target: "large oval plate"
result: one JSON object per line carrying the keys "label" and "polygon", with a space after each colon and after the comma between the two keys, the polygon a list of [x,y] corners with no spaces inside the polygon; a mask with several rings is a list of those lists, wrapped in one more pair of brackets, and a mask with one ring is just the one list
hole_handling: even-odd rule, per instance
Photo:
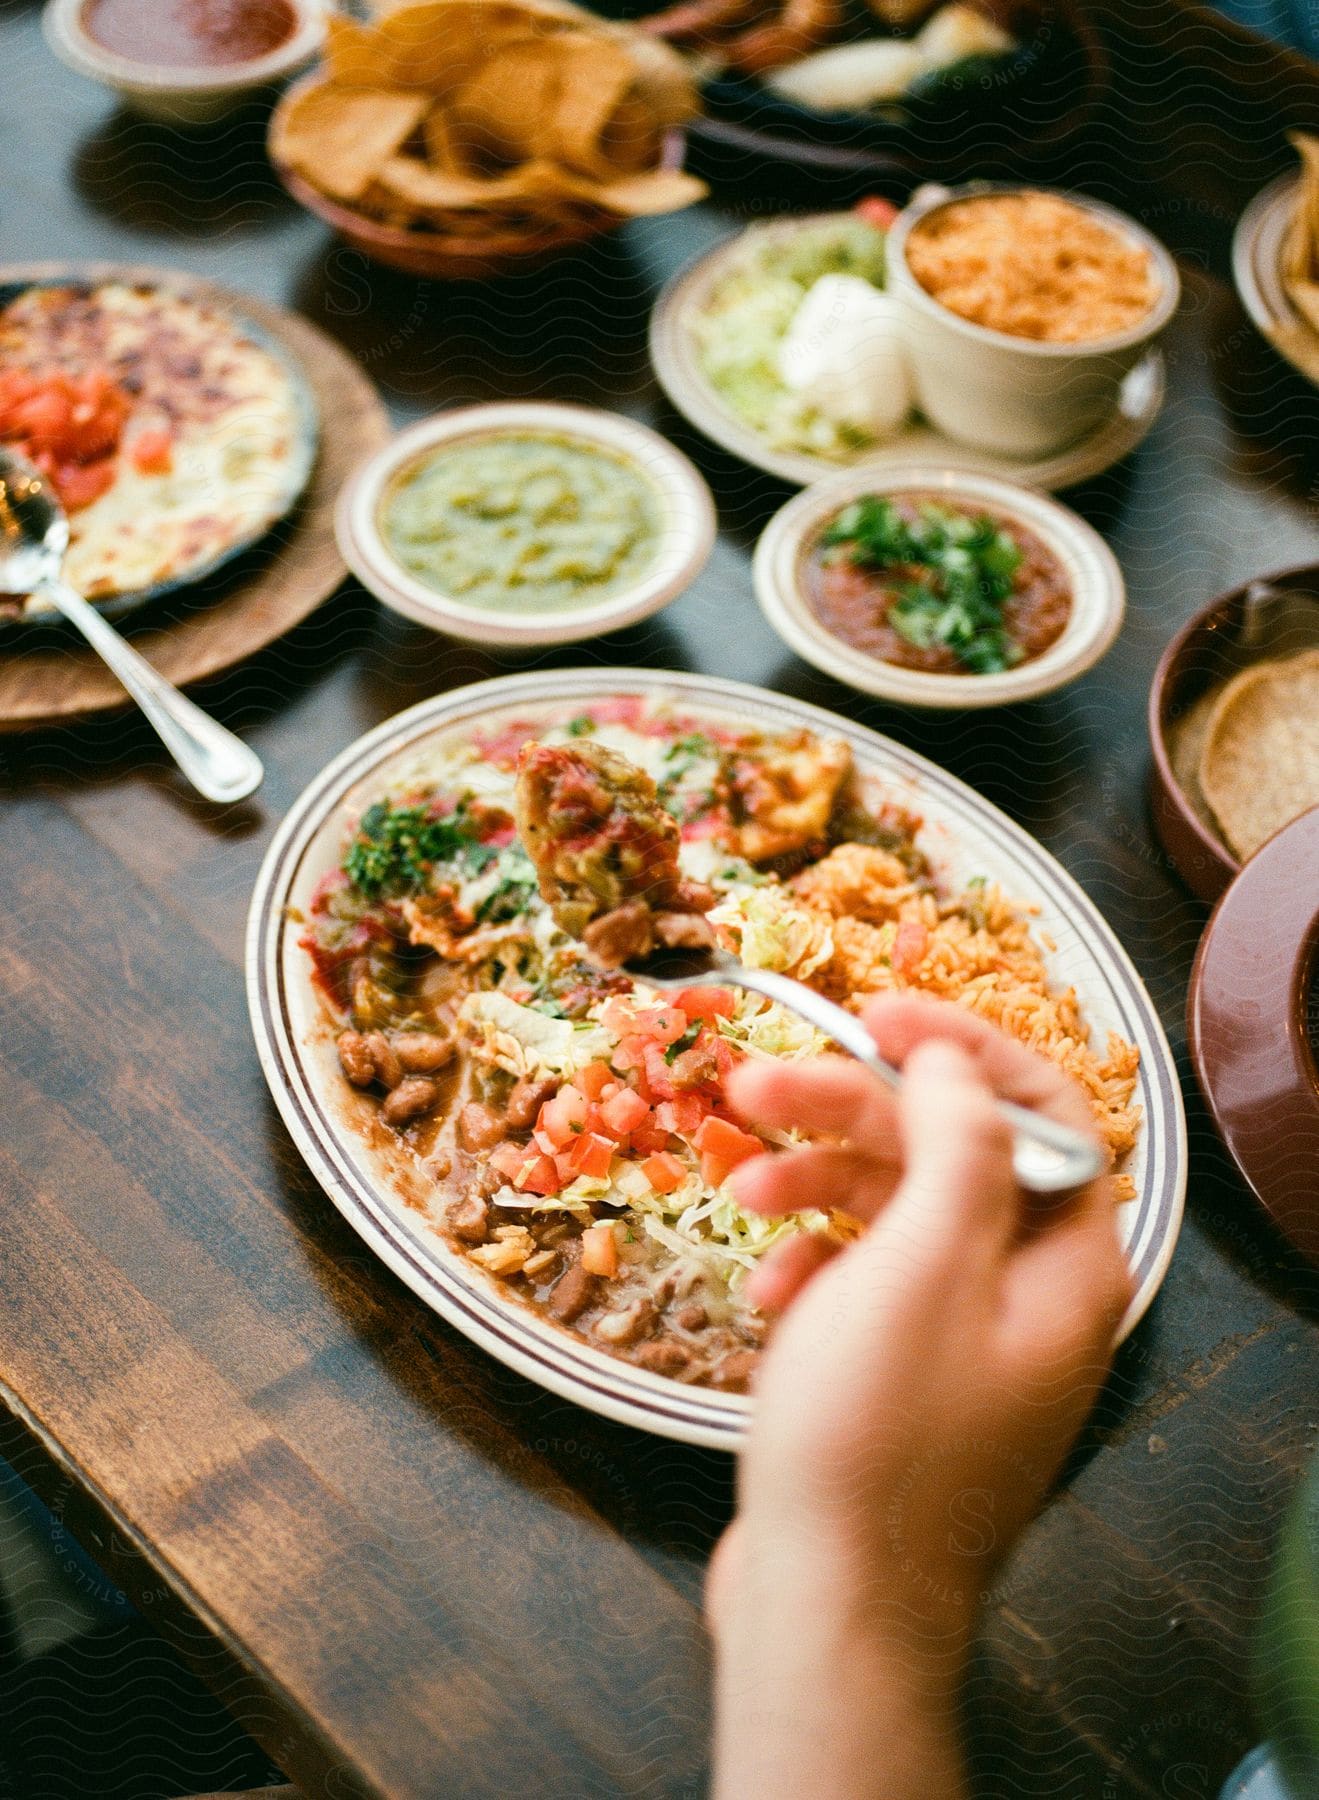
{"label": "large oval plate", "polygon": [[752,226],[722,242],[678,272],[661,290],[651,314],[649,342],[654,375],[674,406],[713,442],[751,465],[792,484],[808,485],[843,468],[862,468],[882,477],[885,468],[937,463],[1054,492],[1093,478],[1134,450],[1146,436],[1162,408],[1166,386],[1164,355],[1152,347],[1124,378],[1116,411],[1087,435],[1050,456],[1024,460],[958,443],[917,416],[891,438],[845,459],[827,458],[804,450],[776,447],[729,406],[702,368],[692,322],[707,306],[713,290],[752,231],[770,242],[847,215],[817,214],[774,220]]}
{"label": "large oval plate", "polygon": [[369,1246],[427,1303],[488,1352],[549,1389],[608,1417],[690,1443],[735,1450],[747,1427],[752,1403],[744,1397],[684,1386],[599,1352],[515,1301],[444,1242],[408,1193],[408,1166],[352,1124],[352,1096],[338,1071],[333,1028],[310,980],[310,961],[299,945],[300,924],[319,878],[338,863],[350,822],[392,776],[429,747],[494,721],[564,719],[587,702],[618,694],[670,695],[687,711],[732,717],[761,729],[809,728],[849,739],[863,780],[918,808],[926,822],[920,839],[939,871],[954,879],[982,875],[1040,906],[1038,930],[1057,944],[1048,964],[1056,981],[1075,984],[1097,1042],[1112,1028],[1139,1046],[1141,1063],[1136,1097],[1145,1114],[1140,1139],[1127,1163],[1138,1197],[1119,1208],[1119,1225],[1136,1288],[1120,1334],[1126,1336],[1149,1306],[1170,1261],[1183,1209],[1186,1163],[1185,1121],[1173,1059],[1150,998],[1113,934],[1088,898],[1041,846],[971,789],[915,753],[826,712],[745,684],[700,675],[558,670],[491,680],[422,702],[349,745],[300,796],[275,837],[258,877],[248,923],[246,963],[249,1004],[259,1056],[277,1106],[303,1156],[333,1201]]}
{"label": "large oval plate", "polygon": [[[113,264],[40,265],[0,267],[0,310],[24,293],[37,287],[99,286],[121,283],[152,286],[222,314],[235,331],[273,359],[287,379],[296,420],[294,446],[280,487],[260,519],[217,551],[206,554],[146,588],[111,593],[91,602],[107,619],[118,620],[167,595],[202,582],[263,541],[294,508],[308,485],[318,454],[320,429],[319,410],[307,376],[288,347],[243,311],[242,297],[201,277],[163,269]],[[46,625],[62,628],[63,622],[53,606],[30,606],[22,615],[0,620],[0,628]]]}

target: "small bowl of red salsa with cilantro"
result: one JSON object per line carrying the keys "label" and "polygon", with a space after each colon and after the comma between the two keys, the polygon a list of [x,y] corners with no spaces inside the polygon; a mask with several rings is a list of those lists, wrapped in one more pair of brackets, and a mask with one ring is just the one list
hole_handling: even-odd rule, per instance
{"label": "small bowl of red salsa with cilantro", "polygon": [[47,39],[55,54],[80,73],[115,89],[126,103],[141,113],[175,124],[204,124],[307,66],[320,49],[325,34],[325,12],[318,0],[48,0],[43,22]]}
{"label": "small bowl of red salsa with cilantro", "polygon": [[756,550],[755,581],[762,610],[782,638],[807,661],[866,693],[928,707],[972,708],[1011,703],[1057,689],[1090,668],[1109,648],[1122,622],[1126,595],[1118,564],[1098,534],[1074,513],[1041,493],[995,478],[940,468],[912,468],[867,476],[863,467],[827,478],[795,498],[770,522]]}

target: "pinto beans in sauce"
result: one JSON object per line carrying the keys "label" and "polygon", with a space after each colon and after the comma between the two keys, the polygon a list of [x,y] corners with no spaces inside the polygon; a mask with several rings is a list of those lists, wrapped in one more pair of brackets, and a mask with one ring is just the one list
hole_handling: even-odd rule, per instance
{"label": "pinto beans in sauce", "polygon": [[506,1133],[505,1123],[488,1107],[480,1102],[472,1101],[464,1105],[459,1116],[457,1127],[458,1142],[465,1150],[476,1151],[492,1148],[503,1139]]}
{"label": "pinto beans in sauce", "polygon": [[384,1123],[394,1127],[405,1125],[433,1110],[440,1096],[440,1087],[435,1081],[421,1076],[405,1077],[389,1094],[381,1105],[380,1116]]}
{"label": "pinto beans in sauce", "polygon": [[393,1040],[393,1048],[404,1071],[418,1074],[433,1074],[447,1067],[457,1053],[452,1040],[435,1033],[406,1031],[396,1034]]}

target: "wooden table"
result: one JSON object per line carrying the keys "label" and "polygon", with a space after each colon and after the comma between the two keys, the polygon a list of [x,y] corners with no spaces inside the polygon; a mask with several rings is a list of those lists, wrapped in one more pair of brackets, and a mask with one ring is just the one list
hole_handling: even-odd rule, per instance
{"label": "wooden table", "polygon": [[[422,1307],[365,1252],[304,1170],[270,1105],[249,1037],[241,977],[243,914],[275,821],[322,764],[361,731],[426,694],[498,671],[493,658],[405,626],[349,585],[299,630],[203,696],[266,759],[268,782],[254,803],[219,814],[189,799],[137,718],[2,742],[0,1089],[0,1392],[11,1416],[2,1447],[170,1633],[286,1773],[310,1792],[398,1797],[697,1795],[705,1784],[709,1673],[699,1611],[703,1563],[731,1508],[731,1462],[600,1423],[493,1364]],[[1075,177],[1121,197],[1190,256],[1167,411],[1134,461],[1076,498],[1120,553],[1130,584],[1129,624],[1104,666],[1068,691],[1007,715],[923,719],[862,701],[799,664],[766,629],[749,593],[748,550],[782,490],[706,449],[659,401],[647,370],[645,312],[659,280],[729,226],[715,208],[637,228],[544,275],[477,292],[416,284],[371,270],[285,200],[261,162],[259,131],[235,125],[198,144],[114,116],[107,96],[61,71],[40,45],[35,5],[0,9],[0,66],[25,107],[5,122],[4,254],[170,261],[299,307],[358,354],[402,421],[448,403],[509,395],[595,400],[655,421],[703,463],[725,524],[708,571],[671,610],[637,630],[548,660],[706,668],[823,702],[940,758],[1041,836],[1104,908],[1148,982],[1179,1051],[1187,970],[1204,919],[1151,839],[1143,802],[1145,692],[1158,651],[1180,620],[1226,583],[1319,553],[1310,507],[1312,400],[1254,341],[1221,278],[1240,189],[1280,164],[1279,116],[1242,162],[1205,153],[1197,170],[1156,146],[1137,169],[1122,129],[1095,143]],[[1127,1348],[1064,1485],[1006,1567],[984,1623],[967,1701],[973,1752],[985,1794],[1062,1797],[1208,1796],[1256,1735],[1243,1699],[1247,1638],[1280,1509],[1309,1449],[1319,1366],[1313,1285],[1261,1223],[1198,1105],[1188,1076],[1192,1154],[1188,1218],[1164,1293]],[[1196,143],[1223,110],[1213,90],[1169,88],[1158,118]],[[1315,91],[1290,70],[1293,100],[1313,108]]]}

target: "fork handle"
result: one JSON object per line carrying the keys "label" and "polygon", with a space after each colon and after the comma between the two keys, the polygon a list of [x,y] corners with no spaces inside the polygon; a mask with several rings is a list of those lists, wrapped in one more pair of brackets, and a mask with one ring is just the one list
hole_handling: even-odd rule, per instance
{"label": "fork handle", "polygon": [[[1012,1102],[997,1100],[997,1108],[1013,1131],[1012,1161],[1015,1176],[1022,1189],[1037,1194],[1054,1194],[1082,1186],[1099,1176],[1107,1165],[1100,1147],[1080,1132]],[[892,1090],[902,1087],[900,1071],[880,1056],[867,1030],[855,1016],[799,981],[772,971],[738,965],[735,973],[726,966],[695,975],[686,985],[726,985],[731,980],[779,1003],[806,1019],[871,1071]]]}
{"label": "fork handle", "polygon": [[174,687],[123,638],[71,585],[57,577],[44,580],[38,589],[88,641],[134,699],[191,785],[209,800],[219,803],[233,803],[253,793],[263,778],[263,766],[253,750]]}

